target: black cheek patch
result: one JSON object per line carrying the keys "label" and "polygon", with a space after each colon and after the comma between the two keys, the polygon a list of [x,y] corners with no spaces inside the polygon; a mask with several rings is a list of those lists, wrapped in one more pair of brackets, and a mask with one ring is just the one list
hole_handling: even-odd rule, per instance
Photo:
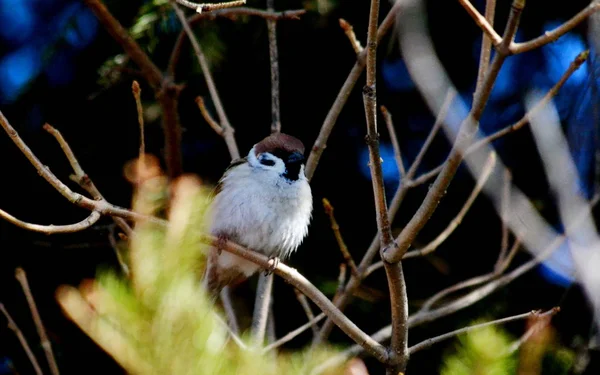
{"label": "black cheek patch", "polygon": [[291,163],[286,163],[286,172],[282,175],[289,180],[294,181],[298,180],[300,171],[302,164],[301,162],[295,162]]}

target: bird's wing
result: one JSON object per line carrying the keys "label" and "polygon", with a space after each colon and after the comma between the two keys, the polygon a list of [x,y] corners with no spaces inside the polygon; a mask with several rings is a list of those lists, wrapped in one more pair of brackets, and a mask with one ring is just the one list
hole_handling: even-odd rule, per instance
{"label": "bird's wing", "polygon": [[240,165],[244,164],[248,162],[247,157],[242,157],[244,158],[240,158],[232,160],[228,167],[225,170],[222,177],[219,180],[216,186],[213,191],[213,196],[215,196],[221,192],[223,185],[223,180],[224,178],[230,170]]}

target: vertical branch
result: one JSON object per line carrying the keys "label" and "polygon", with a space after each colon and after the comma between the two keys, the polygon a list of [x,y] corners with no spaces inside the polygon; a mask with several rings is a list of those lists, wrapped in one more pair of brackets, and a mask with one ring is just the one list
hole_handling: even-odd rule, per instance
{"label": "vertical branch", "polygon": [[84,0],[87,5],[93,12],[110,35],[118,42],[128,55],[140,68],[143,76],[148,82],[154,91],[162,110],[162,126],[165,137],[165,159],[169,176],[172,179],[178,177],[182,172],[181,143],[181,131],[177,109],[179,91],[172,82],[166,80],[158,68],[141,48],[100,0]]}
{"label": "vertical branch", "polygon": [[183,11],[173,2],[171,3],[176,15],[180,21],[182,26],[190,41],[194,50],[204,76],[206,84],[217,113],[223,133],[222,134],[229,149],[233,160],[240,157],[239,151],[234,136],[234,129],[231,125],[226,114],[211,73],[208,62],[202,50],[200,45],[191,28]]}
{"label": "vertical branch", "polygon": [[132,86],[132,91],[136,103],[136,107],[138,116],[139,132],[140,136],[139,155],[140,161],[142,166],[144,165],[145,145],[144,127],[143,108],[141,102],[141,89],[138,82],[134,80]]}
{"label": "vertical branch", "polygon": [[[379,146],[379,136],[377,128],[376,67],[377,35],[377,28],[380,4],[378,0],[371,0],[366,53],[366,84],[363,89],[363,98],[365,109],[367,128],[366,140],[369,150],[370,168],[376,209],[377,223],[382,253],[388,249],[396,248],[391,230],[385,194]],[[408,309],[406,290],[401,262],[391,263],[385,262],[385,268],[389,286],[392,322],[392,337],[389,350],[391,358],[387,372],[389,374],[395,374],[405,370],[408,359],[408,349],[407,345],[408,329],[407,325]]]}
{"label": "vertical branch", "polygon": [[59,371],[52,349],[51,344],[48,338],[43,324],[31,292],[27,279],[25,271],[21,268],[17,268],[15,275],[23,290],[27,300],[35,325],[41,340],[41,344],[44,350],[50,368],[53,375],[59,375]]}
{"label": "vertical branch", "polygon": [[4,304],[0,303],[0,310],[7,319],[7,324],[8,328],[14,332],[18,339],[33,367],[37,375],[41,375],[43,374],[40,366],[32,351],[23,334],[4,306]]}
{"label": "vertical branch", "polygon": [[273,281],[273,274],[267,274],[261,273],[259,277],[255,301],[251,331],[255,344],[262,345],[264,340],[265,334],[269,311],[269,307],[271,300],[271,296]]}
{"label": "vertical branch", "polygon": [[[276,20],[272,19],[267,19],[269,46],[270,61],[271,83],[271,108],[272,116],[271,133],[281,132],[281,127],[279,93],[279,78],[278,55],[276,29]],[[267,0],[267,9],[270,13],[274,11],[274,0]]]}
{"label": "vertical branch", "polygon": [[[481,89],[485,75],[489,67],[492,43],[490,38],[484,31],[482,38],[482,43],[480,55],[480,60],[476,87],[475,91],[479,91]],[[485,18],[493,29],[496,4],[496,0],[486,0]]]}

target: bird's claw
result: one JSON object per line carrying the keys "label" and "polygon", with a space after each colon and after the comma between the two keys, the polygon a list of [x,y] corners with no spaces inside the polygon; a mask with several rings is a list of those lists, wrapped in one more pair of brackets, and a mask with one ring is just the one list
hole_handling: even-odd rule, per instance
{"label": "bird's claw", "polygon": [[219,254],[219,257],[222,253],[223,249],[225,246],[228,240],[228,236],[224,234],[219,234],[217,237],[218,240],[216,248],[218,256]]}
{"label": "bird's claw", "polygon": [[277,268],[279,264],[280,260],[279,258],[275,256],[270,256],[268,262],[268,266],[265,272],[265,276],[268,276],[272,274]]}

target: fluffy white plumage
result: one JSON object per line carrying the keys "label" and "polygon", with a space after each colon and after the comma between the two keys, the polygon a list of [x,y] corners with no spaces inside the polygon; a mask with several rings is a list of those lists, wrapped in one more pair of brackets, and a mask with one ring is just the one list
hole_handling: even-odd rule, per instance
{"label": "fluffy white plumage", "polygon": [[[269,152],[257,152],[256,144],[244,159],[232,164],[222,178],[211,209],[211,233],[223,236],[251,249],[272,257],[286,258],[297,249],[307,234],[313,207],[311,189],[304,173],[304,165],[301,164],[297,179],[286,178],[286,164],[282,159]],[[240,274],[247,278],[258,270],[258,266],[235,255],[224,251],[217,254],[216,263],[210,271],[221,275],[212,275],[220,279],[234,277],[225,275]],[[215,283],[220,287],[232,280],[221,280]]]}

